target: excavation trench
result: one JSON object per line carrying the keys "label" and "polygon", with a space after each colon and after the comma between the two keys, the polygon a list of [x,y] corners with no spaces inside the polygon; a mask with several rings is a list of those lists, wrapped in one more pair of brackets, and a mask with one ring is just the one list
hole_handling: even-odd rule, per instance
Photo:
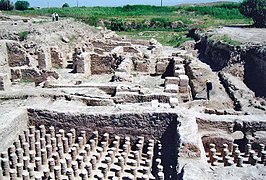
{"label": "excavation trench", "polygon": [[[19,122],[23,122],[24,126],[24,129],[18,129],[12,133],[16,136],[25,134],[25,131],[29,128],[30,138],[35,137],[39,143],[38,139],[43,136],[34,132],[42,132],[41,127],[46,129],[46,133],[50,133],[50,127],[54,127],[55,135],[57,146],[60,146],[58,138],[63,137],[60,133],[64,132],[65,136],[74,129],[75,129],[76,138],[75,143],[80,144],[80,139],[76,137],[85,137],[81,134],[85,134],[86,143],[90,143],[92,138],[96,138],[94,132],[97,131],[99,138],[97,146],[102,148],[102,143],[105,138],[105,133],[109,134],[109,148],[111,148],[118,137],[121,137],[118,141],[120,145],[119,149],[122,151],[126,141],[126,137],[130,137],[130,145],[131,147],[128,156],[129,160],[128,161],[129,165],[125,167],[131,167],[131,161],[135,158],[134,151],[138,151],[137,146],[141,135],[144,139],[144,145],[142,151],[143,156],[139,166],[141,167],[145,167],[145,160],[148,156],[149,146],[152,147],[152,167],[151,172],[155,178],[158,176],[158,159],[163,169],[164,177],[167,179],[176,179],[177,173],[178,161],[179,137],[178,130],[180,123],[178,120],[178,115],[175,113],[160,112],[140,113],[90,113],[86,112],[82,113],[78,112],[74,113],[69,113],[69,111],[61,112],[49,110],[32,109],[28,109],[26,113],[24,112],[13,120],[15,126]],[[13,142],[21,138],[10,136],[9,145],[2,147],[2,151],[6,150]],[[130,174],[132,170],[130,170],[124,173]],[[149,145],[154,141],[154,146]],[[139,174],[144,173],[141,171],[136,173]],[[92,172],[97,174],[97,170]],[[112,169],[109,174],[112,174]]]}
{"label": "excavation trench", "polygon": [[238,46],[233,46],[219,41],[217,42],[210,40],[208,36],[203,35],[195,29],[191,29],[188,35],[193,38],[196,42],[195,49],[197,49],[199,53],[199,59],[210,66],[214,72],[222,71],[227,68],[233,67],[236,63],[242,67],[237,69],[238,73],[244,77],[241,77],[248,88],[255,92],[256,97],[265,97],[266,95],[266,47],[262,45],[253,44],[249,44]]}

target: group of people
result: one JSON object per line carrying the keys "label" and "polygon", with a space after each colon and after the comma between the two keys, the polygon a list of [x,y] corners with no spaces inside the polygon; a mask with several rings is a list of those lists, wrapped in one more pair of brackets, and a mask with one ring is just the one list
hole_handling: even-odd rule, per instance
{"label": "group of people", "polygon": [[52,21],[58,21],[59,20],[59,16],[56,12],[52,14]]}

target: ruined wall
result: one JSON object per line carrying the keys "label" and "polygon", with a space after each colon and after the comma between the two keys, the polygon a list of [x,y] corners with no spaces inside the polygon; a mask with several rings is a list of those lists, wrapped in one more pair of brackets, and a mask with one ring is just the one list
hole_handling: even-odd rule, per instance
{"label": "ruined wall", "polygon": [[95,54],[91,54],[91,74],[108,74],[112,73],[112,67],[111,69],[112,65],[113,59],[110,55],[103,55]]}
{"label": "ruined wall", "polygon": [[29,59],[28,60],[26,52],[24,48],[22,45],[15,41],[6,41],[6,44],[8,56],[8,62],[10,67],[14,67],[28,65],[30,64]]}

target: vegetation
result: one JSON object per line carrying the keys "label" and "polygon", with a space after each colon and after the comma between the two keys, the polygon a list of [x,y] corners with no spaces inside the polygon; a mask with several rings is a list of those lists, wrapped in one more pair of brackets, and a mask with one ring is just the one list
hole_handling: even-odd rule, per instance
{"label": "vegetation", "polygon": [[242,44],[238,41],[233,40],[227,35],[218,36],[220,35],[215,35],[210,38],[210,39],[214,41],[220,41],[227,44],[235,46],[238,46]]}
{"label": "vegetation", "polygon": [[64,3],[62,6],[62,8],[65,8],[70,7],[68,3]]}
{"label": "vegetation", "polygon": [[10,0],[0,0],[0,10],[13,10],[14,8],[14,6]]}
{"label": "vegetation", "polygon": [[26,10],[28,9],[30,5],[28,1],[22,1],[18,0],[20,1],[16,1],[15,5],[15,9],[18,10],[23,10],[21,11]]}
{"label": "vegetation", "polygon": [[56,11],[61,17],[71,17],[94,26],[105,26],[109,29],[116,31],[120,34],[129,36],[131,38],[141,38],[146,39],[155,38],[159,40],[162,44],[167,45],[176,46],[187,40],[186,34],[188,29],[193,28],[208,28],[226,25],[243,24],[250,24],[251,20],[242,15],[239,11],[240,3],[222,3],[224,4],[201,5],[164,6],[160,7],[158,6],[136,5],[129,5],[121,7],[79,7],[51,8],[47,8],[32,10],[28,10],[21,12],[10,12],[27,16],[45,15],[49,16]]}
{"label": "vegetation", "polygon": [[24,41],[27,37],[29,33],[28,31],[23,31],[19,33],[18,34],[20,41]]}
{"label": "vegetation", "polygon": [[252,18],[254,22],[254,26],[262,28],[262,27],[266,27],[266,0],[245,0],[241,3],[240,8],[240,12],[245,16],[249,18]]}

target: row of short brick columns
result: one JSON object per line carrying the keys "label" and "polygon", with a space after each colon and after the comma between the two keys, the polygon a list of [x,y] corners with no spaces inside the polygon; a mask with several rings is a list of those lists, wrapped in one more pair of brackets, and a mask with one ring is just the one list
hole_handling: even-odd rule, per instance
{"label": "row of short brick columns", "polygon": [[[93,131],[90,139],[85,131],[80,131],[79,136],[74,128],[68,132],[62,129],[57,130],[53,127],[46,128],[43,124],[37,128],[34,126],[30,126],[29,129],[24,131],[24,134],[18,136],[18,140],[5,151],[1,153],[1,158],[0,179],[21,179],[25,180],[32,179],[50,179],[63,180],[67,179],[71,180],[78,179],[84,180],[91,179],[106,179],[111,178],[121,180],[125,178],[135,180],[138,178],[153,180],[153,179],[164,180],[163,167],[161,163],[161,145],[158,140],[156,147],[155,146],[155,141],[151,139],[145,141],[144,137],[137,137],[136,144],[132,146],[131,138],[127,136],[122,139],[118,136],[111,137],[107,132],[100,139],[98,131]],[[151,169],[153,165],[153,160],[156,164],[156,172],[152,173]],[[158,148],[158,154],[154,157],[155,147]],[[146,151],[143,147],[147,147]]]}

